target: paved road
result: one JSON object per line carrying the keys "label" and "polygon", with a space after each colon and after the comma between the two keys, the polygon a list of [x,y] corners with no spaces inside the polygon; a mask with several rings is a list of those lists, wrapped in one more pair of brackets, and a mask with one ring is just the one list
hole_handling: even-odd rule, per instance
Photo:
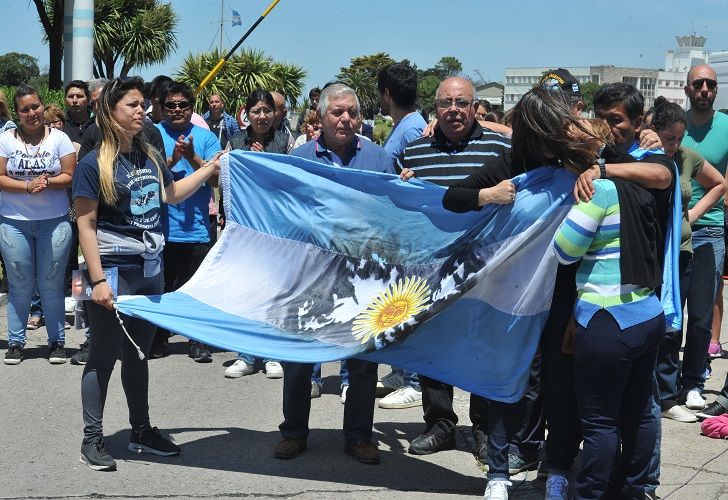
{"label": "paved road", "polygon": [[[407,443],[422,430],[421,409],[375,410],[375,435],[383,455],[379,466],[364,466],[343,453],[343,438],[340,431],[343,412],[338,393],[338,364],[324,365],[324,396],[313,401],[308,452],[286,462],[274,459],[271,452],[279,437],[277,426],[281,419],[281,380],[269,380],[261,373],[233,380],[223,378],[223,369],[235,359],[232,353],[216,352],[212,364],[198,365],[186,356],[186,345],[178,336],[173,339],[171,357],[150,362],[151,381],[150,400],[152,423],[170,435],[184,450],[179,457],[159,458],[127,452],[129,429],[118,369],[110,385],[105,418],[106,443],[118,462],[118,472],[93,472],[78,462],[81,433],[79,390],[81,366],[47,364],[44,328],[30,334],[25,361],[18,366],[0,365],[2,403],[0,411],[0,498],[204,498],[239,497],[288,498],[449,498],[482,496],[486,480],[468,450],[470,430],[467,414],[467,395],[457,390],[455,407],[461,419],[457,449],[422,458],[406,454]],[[663,485],[657,493],[668,498],[728,498],[728,442],[700,437],[698,425],[663,421]],[[542,499],[544,483],[531,472],[514,477],[511,498]],[[717,360],[706,392],[710,402],[722,385],[728,366],[728,360]],[[81,333],[71,329],[66,345],[75,346],[82,341]],[[0,336],[6,338],[5,306],[0,308]],[[2,340],[0,350],[8,348]]]}

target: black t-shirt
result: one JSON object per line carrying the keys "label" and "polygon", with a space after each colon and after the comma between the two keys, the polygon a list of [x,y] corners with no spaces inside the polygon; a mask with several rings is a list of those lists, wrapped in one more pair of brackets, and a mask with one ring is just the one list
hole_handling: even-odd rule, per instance
{"label": "black t-shirt", "polygon": [[[91,151],[101,144],[102,134],[96,123],[93,123],[88,126],[83,135],[81,142],[81,146],[78,153],[78,159],[79,161]],[[149,120],[145,120],[143,126],[142,132],[146,138],[147,142],[159,152],[161,158],[166,158],[166,155],[163,140],[160,130]]]}
{"label": "black t-shirt", "polygon": [[209,127],[211,132],[215,134],[219,141],[221,146],[221,148],[225,148],[229,138],[227,130],[225,123],[224,116],[221,115],[219,119],[215,120],[211,118],[207,118],[205,121]]}
{"label": "black t-shirt", "polygon": [[[93,150],[80,161],[74,172],[72,186],[73,199],[81,197],[99,201],[97,228],[141,241],[144,231],[162,234],[161,197],[158,169],[143,153],[122,154],[117,160],[115,167],[115,183],[117,199],[113,206],[100,201],[99,167],[97,161],[98,150]],[[143,265],[143,257],[136,255],[101,255],[102,266],[116,266],[122,269],[138,268]],[[161,168],[164,187],[168,186],[173,180],[168,168]]]}

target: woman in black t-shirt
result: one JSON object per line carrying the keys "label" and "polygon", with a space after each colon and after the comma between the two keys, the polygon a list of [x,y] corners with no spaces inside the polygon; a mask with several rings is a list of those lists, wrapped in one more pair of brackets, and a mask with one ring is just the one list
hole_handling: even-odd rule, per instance
{"label": "woman in black t-shirt", "polygon": [[[104,446],[102,423],[106,391],[116,359],[120,357],[122,364],[121,378],[128,404],[132,430],[129,451],[146,452],[164,456],[177,455],[181,449],[162,436],[149,422],[147,356],[154,334],[154,325],[142,320],[121,315],[127,334],[120,324],[114,305],[114,295],[153,295],[162,293],[161,252],[164,245],[160,215],[162,203],[179,203],[191,195],[220,169],[217,157],[191,175],[174,183],[163,159],[141,134],[144,122],[143,97],[143,81],[138,78],[113,80],[105,86],[99,99],[97,122],[102,134],[101,145],[80,161],[73,178],[73,200],[76,208],[80,243],[86,261],[93,302],[88,305],[88,316],[93,333],[89,358],[83,373],[81,390],[84,425],[84,436],[81,448],[81,462],[96,470],[115,470],[116,463]],[[116,294],[107,281],[104,269],[117,268],[118,276]]]}

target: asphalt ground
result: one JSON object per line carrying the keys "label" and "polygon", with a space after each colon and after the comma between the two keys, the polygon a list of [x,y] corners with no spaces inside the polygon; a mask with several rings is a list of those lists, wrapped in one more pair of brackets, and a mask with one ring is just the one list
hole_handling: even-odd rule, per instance
{"label": "asphalt ground", "polygon": [[[80,394],[81,366],[48,364],[44,328],[30,333],[23,363],[16,366],[0,365],[2,403],[0,407],[0,498],[36,499],[41,498],[351,498],[447,498],[483,496],[485,477],[470,451],[472,444],[468,414],[468,395],[456,389],[454,406],[460,418],[457,449],[428,456],[407,455],[408,442],[423,430],[422,409],[375,410],[374,435],[379,444],[382,460],[380,465],[363,465],[344,453],[341,429],[343,410],[339,395],[338,363],[325,364],[323,395],[312,402],[308,450],[296,459],[284,461],[273,458],[273,448],[280,438],[277,427],[282,418],[281,405],[282,380],[268,380],[262,372],[236,379],[224,379],[223,372],[235,359],[234,353],[214,352],[212,364],[195,364],[188,356],[185,339],[173,336],[170,357],[150,362],[150,411],[152,422],[183,449],[179,457],[164,458],[127,452],[130,428],[117,364],[109,389],[104,422],[107,447],[119,463],[117,472],[95,472],[78,462],[82,433]],[[663,419],[661,497],[677,499],[728,498],[728,442],[700,436],[699,424],[685,424]],[[533,471],[512,477],[511,499],[543,498],[545,484]],[[728,359],[713,361],[713,374],[704,393],[710,403],[721,388],[728,369]],[[82,331],[67,331],[68,356],[83,339]],[[7,331],[4,305],[0,309],[0,330]],[[4,340],[0,342],[0,353],[8,347]],[[380,366],[380,375],[388,373],[388,367]]]}

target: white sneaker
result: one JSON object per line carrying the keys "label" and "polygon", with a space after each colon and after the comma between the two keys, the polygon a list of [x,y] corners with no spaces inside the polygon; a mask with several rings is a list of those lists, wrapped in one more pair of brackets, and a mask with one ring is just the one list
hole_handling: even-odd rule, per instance
{"label": "white sneaker", "polygon": [[254,371],[254,366],[247,364],[243,359],[238,359],[224,371],[224,376],[227,378],[239,378],[245,375],[252,374]]}
{"label": "white sneaker", "polygon": [[415,407],[422,405],[422,392],[415,389],[410,386],[406,386],[398,389],[381,399],[378,403],[378,407],[385,409],[399,409]]}
{"label": "white sneaker", "polygon": [[376,390],[378,395],[385,395],[389,393],[405,386],[404,378],[402,374],[393,371],[388,374],[382,377],[381,380],[378,380]]}
{"label": "white sneaker", "polygon": [[661,413],[662,417],[674,420],[678,422],[689,423],[695,422],[698,420],[695,414],[692,413],[678,405],[676,405],[666,410]]}
{"label": "white sneaker", "polygon": [[701,410],[705,408],[705,401],[702,396],[698,389],[692,389],[688,391],[686,399],[686,407],[690,409],[697,410]]}
{"label": "white sneaker", "polygon": [[65,313],[70,314],[74,312],[75,310],[76,303],[76,299],[75,299],[71,297],[65,297],[64,302],[65,309]]}
{"label": "white sneaker", "polygon": [[349,387],[349,385],[347,384],[342,384],[341,387],[342,392],[341,393],[341,404],[345,404]]}
{"label": "white sneaker", "polygon": [[266,377],[270,379],[279,379],[283,377],[283,369],[280,363],[276,361],[269,361],[265,363],[265,367]]}
{"label": "white sneaker", "polygon": [[502,479],[494,479],[488,481],[485,492],[483,498],[487,500],[508,500],[508,487],[512,484],[510,481]]}

